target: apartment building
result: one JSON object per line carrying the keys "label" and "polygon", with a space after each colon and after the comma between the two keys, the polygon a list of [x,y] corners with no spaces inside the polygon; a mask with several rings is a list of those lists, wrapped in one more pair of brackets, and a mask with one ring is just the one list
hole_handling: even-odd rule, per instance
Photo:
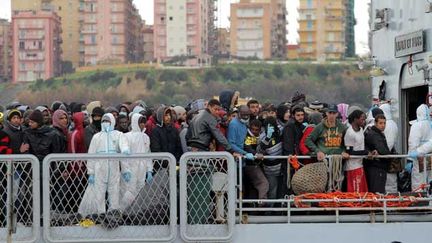
{"label": "apartment building", "polygon": [[340,59],[345,56],[347,43],[347,36],[346,32],[347,26],[347,0],[300,0],[299,15],[299,25],[300,45],[299,54],[300,58],[307,59],[323,60],[330,59]]}
{"label": "apartment building", "polygon": [[61,19],[55,12],[39,10],[40,11],[17,11],[12,15],[13,51],[13,82],[30,82],[39,79],[47,79],[61,74],[61,57],[62,53],[61,46],[62,41],[61,34]]}
{"label": "apartment building", "polygon": [[230,37],[230,32],[228,28],[218,28],[217,31],[217,50],[216,55],[220,56],[221,57],[229,57],[230,55],[230,48],[231,44]]}
{"label": "apartment building", "polygon": [[153,25],[147,25],[143,24],[143,41],[144,61],[147,62],[153,62],[155,58],[154,57],[154,34]]}
{"label": "apartment building", "polygon": [[[271,55],[263,58],[282,58],[285,59],[287,54],[286,49],[287,41],[286,37],[287,33],[287,21],[286,17],[287,13],[285,0],[240,0],[240,2],[231,5],[235,10],[232,9],[231,14],[231,29],[240,25],[248,23],[252,26],[254,22],[262,22],[264,27],[270,25],[270,28],[263,29],[266,35],[270,35],[270,42],[264,42],[265,40],[253,33],[259,31],[255,30],[250,30],[248,31],[241,27],[240,32],[235,39],[231,39],[238,43],[230,46],[236,48],[240,45],[248,46],[252,40],[250,39],[244,39],[245,37],[240,33],[244,32],[250,32],[249,35],[253,37],[255,42],[259,41],[263,42],[263,46],[270,45]],[[251,10],[253,11],[263,11],[263,14],[246,14],[246,12]],[[244,57],[241,51],[238,56]],[[258,58],[262,58],[263,55],[257,55]],[[231,38],[235,37],[235,35],[231,35]],[[250,48],[250,46],[246,48]]]}
{"label": "apartment building", "polygon": [[213,38],[215,38],[214,30],[214,11],[216,10],[214,6],[214,0],[154,0],[154,54],[156,59],[160,61],[166,61],[174,59],[176,57],[186,57],[188,65],[205,65],[210,63],[211,59],[211,53],[213,49],[209,42]]}
{"label": "apartment building", "polygon": [[231,13],[230,18],[231,22],[230,33],[231,44],[230,48],[231,56],[243,58],[249,58],[270,59],[272,56],[272,19],[271,4],[258,2],[251,3],[245,2],[231,4]]}
{"label": "apartment building", "polygon": [[41,10],[50,10],[56,12],[62,20],[62,36],[63,42],[61,46],[63,51],[62,59],[65,61],[70,61],[74,67],[83,66],[83,61],[80,62],[80,30],[81,26],[80,17],[80,7],[83,3],[83,0],[12,0],[12,12],[27,10],[32,10],[36,11]]}
{"label": "apartment building", "polygon": [[136,8],[133,4],[132,0],[83,0],[81,11],[82,20],[81,35],[80,39],[82,44],[80,50],[82,54],[85,65],[109,64],[133,62],[141,62],[143,57],[142,44],[142,20]]}
{"label": "apartment building", "polygon": [[4,82],[11,81],[12,79],[12,37],[11,24],[8,20],[4,19],[0,19],[0,82]]}

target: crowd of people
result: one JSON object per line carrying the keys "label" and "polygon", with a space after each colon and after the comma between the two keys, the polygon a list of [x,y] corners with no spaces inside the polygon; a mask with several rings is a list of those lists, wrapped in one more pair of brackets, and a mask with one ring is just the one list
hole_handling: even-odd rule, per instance
{"label": "crowd of people", "polygon": [[[398,128],[392,117],[390,104],[383,104],[372,108],[366,112],[359,107],[345,104],[327,104],[319,101],[307,102],[304,94],[296,92],[290,100],[276,105],[252,99],[243,105],[238,105],[239,91],[227,90],[219,94],[219,99],[197,99],[186,106],[156,105],[150,108],[143,101],[127,102],[116,107],[103,105],[98,100],[87,104],[55,102],[50,106],[32,107],[16,102],[7,105],[3,111],[0,135],[0,154],[34,154],[41,162],[50,153],[119,153],[128,154],[159,152],[170,152],[178,161],[184,152],[227,151],[243,159],[245,194],[246,198],[277,199],[294,192],[286,185],[295,171],[285,159],[271,159],[264,156],[287,155],[311,155],[313,159],[301,160],[302,165],[322,161],[329,155],[341,155],[344,160],[343,169],[345,177],[343,190],[347,192],[366,192],[389,193],[398,191],[397,174],[403,170],[401,160],[375,157],[381,155],[396,154]],[[99,203],[97,208],[89,209],[89,200],[104,201],[108,192],[109,209],[121,209],[125,190],[136,194],[145,183],[151,183],[156,171],[151,160],[122,162],[114,160],[102,161],[95,160],[87,163],[77,163],[62,170],[62,177],[84,177],[89,186],[82,188],[83,198],[78,210],[83,213],[105,213],[105,203]],[[421,105],[417,110],[417,120],[413,121],[409,139],[410,159],[404,169],[412,173],[412,190],[418,188],[424,180],[422,174],[423,163],[427,163],[423,155],[432,152],[432,133],[430,111],[427,105]],[[368,158],[350,158],[355,155],[362,155]]]}

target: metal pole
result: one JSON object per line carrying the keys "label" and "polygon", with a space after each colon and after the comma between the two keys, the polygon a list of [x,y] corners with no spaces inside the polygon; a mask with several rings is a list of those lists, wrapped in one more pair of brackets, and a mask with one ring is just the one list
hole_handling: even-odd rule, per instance
{"label": "metal pole", "polygon": [[8,243],[12,243],[12,239],[13,229],[14,228],[13,223],[13,217],[14,219],[13,210],[13,202],[14,204],[13,195],[13,161],[9,160],[7,164],[8,164],[7,171],[7,233],[8,231],[7,240]]}
{"label": "metal pole", "polygon": [[242,161],[242,157],[240,157],[239,160],[239,212],[240,224],[242,224],[243,218],[243,192],[242,188],[243,184],[242,180],[243,176],[242,170],[243,168]]}

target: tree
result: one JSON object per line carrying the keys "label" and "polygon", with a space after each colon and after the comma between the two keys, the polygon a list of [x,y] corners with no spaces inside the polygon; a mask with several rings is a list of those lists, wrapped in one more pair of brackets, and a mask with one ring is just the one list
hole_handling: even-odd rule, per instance
{"label": "tree", "polygon": [[61,65],[62,74],[74,73],[75,71],[75,70],[71,61],[63,61],[62,60]]}
{"label": "tree", "polygon": [[275,66],[272,68],[272,72],[274,76],[278,79],[282,79],[284,75],[284,72],[281,66],[277,65],[279,66]]}

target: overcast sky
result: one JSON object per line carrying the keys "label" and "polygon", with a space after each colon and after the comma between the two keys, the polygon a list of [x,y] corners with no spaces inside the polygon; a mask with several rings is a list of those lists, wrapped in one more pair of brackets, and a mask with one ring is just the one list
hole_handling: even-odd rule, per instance
{"label": "overcast sky", "polygon": [[[369,52],[368,43],[368,33],[369,29],[368,22],[368,4],[371,0],[355,0],[355,13],[357,21],[357,24],[355,28],[356,44],[356,53],[361,55]],[[297,28],[298,30],[297,17],[298,19],[297,8],[300,0],[287,0],[288,16],[288,32],[289,30],[288,39],[289,43],[297,43],[298,37]],[[218,0],[219,18],[217,25],[220,27],[229,27],[229,22],[228,18],[230,10],[230,2],[238,2],[238,0]],[[134,1],[142,16],[149,24],[153,24],[153,0],[134,0]],[[10,18],[10,1],[14,0],[0,0],[0,18]]]}

